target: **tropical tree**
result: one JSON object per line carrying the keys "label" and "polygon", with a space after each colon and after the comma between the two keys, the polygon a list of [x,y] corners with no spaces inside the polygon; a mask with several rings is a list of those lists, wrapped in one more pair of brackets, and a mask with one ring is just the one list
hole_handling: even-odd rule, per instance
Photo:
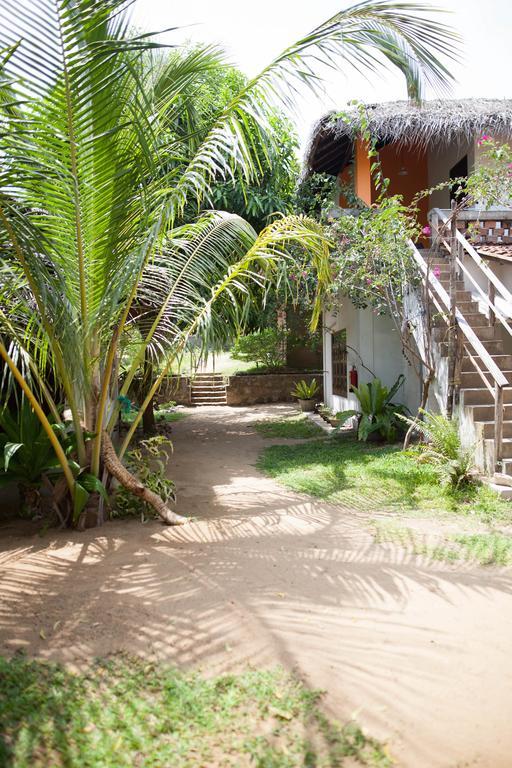
{"label": "tropical tree", "polygon": [[[442,59],[453,51],[454,33],[418,13],[429,8],[412,2],[366,1],[335,15],[275,58],[261,73],[241,86],[199,143],[186,127],[182,94],[223,60],[219,50],[209,47],[193,49],[178,57],[159,57],[162,46],[154,35],[130,33],[129,0],[33,0],[27,5],[5,0],[1,8],[3,61],[0,89],[0,245],[2,251],[0,297],[0,357],[38,417],[57,455],[74,522],[83,520],[89,493],[102,491],[101,477],[110,474],[152,506],[168,524],[183,520],[126,471],[120,460],[152,395],[193,332],[207,335],[227,322],[237,322],[252,288],[267,281],[294,242],[309,252],[323,288],[329,278],[327,247],[319,224],[300,216],[276,219],[258,236],[240,217],[209,214],[192,223],[182,224],[185,209],[193,201],[199,209],[218,178],[241,178],[248,184],[260,174],[259,151],[273,142],[265,107],[277,101],[291,105],[301,84],[316,88],[315,68],[319,60],[376,72],[391,50],[400,50],[414,73],[440,89],[450,78]],[[122,397],[147,349],[160,356],[160,371],[118,452],[111,439]],[[117,390],[118,350],[127,329],[140,320],[143,312],[148,324],[120,394]],[[70,454],[59,441],[59,430],[68,416],[73,425],[75,450]],[[64,414],[44,379],[49,364],[65,396]],[[318,321],[318,302],[311,322]]]}

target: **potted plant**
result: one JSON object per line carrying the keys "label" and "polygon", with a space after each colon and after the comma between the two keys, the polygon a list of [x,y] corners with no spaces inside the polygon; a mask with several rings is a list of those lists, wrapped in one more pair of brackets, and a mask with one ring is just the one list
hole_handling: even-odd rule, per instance
{"label": "potted plant", "polygon": [[392,443],[403,430],[402,416],[408,413],[408,409],[404,405],[392,403],[392,399],[403,384],[404,376],[400,375],[394,385],[389,390],[377,377],[372,382],[355,387],[352,390],[359,403],[359,410],[348,410],[336,414],[338,430],[351,418],[356,416],[358,421],[358,439],[362,441],[373,440],[384,440]]}
{"label": "potted plant", "polygon": [[292,397],[296,397],[298,400],[300,408],[302,412],[310,412],[314,411],[315,405],[315,397],[320,389],[315,378],[309,384],[304,380],[298,381],[291,393]]}

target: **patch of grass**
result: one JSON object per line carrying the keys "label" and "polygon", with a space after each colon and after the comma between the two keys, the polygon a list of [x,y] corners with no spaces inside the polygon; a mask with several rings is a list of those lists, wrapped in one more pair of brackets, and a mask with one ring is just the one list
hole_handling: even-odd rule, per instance
{"label": "patch of grass", "polygon": [[264,671],[251,670],[241,675],[207,679],[161,665],[124,657],[94,663],[88,672],[75,676],[61,667],[17,657],[10,660],[0,659],[0,764],[6,768],[133,768],[163,768],[195,768],[208,765],[266,768],[330,768],[343,765],[346,756],[352,765],[388,768],[393,763],[383,746],[367,737],[354,722],[342,728],[327,719],[318,706],[319,694],[310,691],[282,670]]}
{"label": "patch of grass", "polygon": [[270,438],[301,439],[305,439],[319,437],[322,433],[321,428],[312,422],[303,414],[286,418],[256,422],[254,426],[257,431],[265,437]]}
{"label": "patch of grass", "polygon": [[[180,410],[176,411],[169,409],[155,409],[155,422],[165,422],[167,423],[180,421],[189,415]],[[129,413],[122,413],[122,419],[123,423],[130,424],[134,421],[136,415],[136,411],[132,411]]]}
{"label": "patch of grass", "polygon": [[477,486],[454,494],[440,484],[437,473],[431,465],[417,463],[396,445],[379,445],[359,442],[349,436],[343,436],[314,441],[294,446],[273,446],[265,449],[258,462],[260,469],[291,489],[361,511],[399,511],[426,514],[468,514],[486,522],[512,520],[512,507],[487,487]]}
{"label": "patch of grass", "polygon": [[405,526],[374,521],[374,536],[377,543],[393,542],[400,545],[414,554],[426,556],[433,560],[451,562],[462,561],[473,561],[483,565],[490,565],[507,566],[512,565],[512,537],[501,532],[493,530],[481,533],[451,535],[434,544],[429,542],[427,537]]}

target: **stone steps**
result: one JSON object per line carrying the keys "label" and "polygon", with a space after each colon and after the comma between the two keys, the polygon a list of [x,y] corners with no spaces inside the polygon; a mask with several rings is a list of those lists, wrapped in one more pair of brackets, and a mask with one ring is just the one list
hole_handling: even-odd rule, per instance
{"label": "stone steps", "polygon": [[199,373],[194,376],[191,381],[191,402],[193,406],[216,406],[227,405],[227,387],[223,374]]}

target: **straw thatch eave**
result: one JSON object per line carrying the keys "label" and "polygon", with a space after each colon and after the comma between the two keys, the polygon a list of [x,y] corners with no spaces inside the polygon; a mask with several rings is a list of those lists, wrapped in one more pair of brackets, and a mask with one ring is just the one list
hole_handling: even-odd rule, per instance
{"label": "straw thatch eave", "polygon": [[[437,100],[424,102],[419,106],[407,101],[399,101],[365,105],[365,113],[372,136],[379,144],[395,143],[405,146],[414,146],[425,148],[433,145],[444,146],[456,142],[468,141],[485,132],[506,139],[512,139],[512,99],[462,99],[458,100]],[[360,131],[361,121],[359,109],[351,108],[342,114],[331,112],[321,118],[314,127],[306,154],[305,173],[316,171],[336,173],[350,161],[354,141]]]}

